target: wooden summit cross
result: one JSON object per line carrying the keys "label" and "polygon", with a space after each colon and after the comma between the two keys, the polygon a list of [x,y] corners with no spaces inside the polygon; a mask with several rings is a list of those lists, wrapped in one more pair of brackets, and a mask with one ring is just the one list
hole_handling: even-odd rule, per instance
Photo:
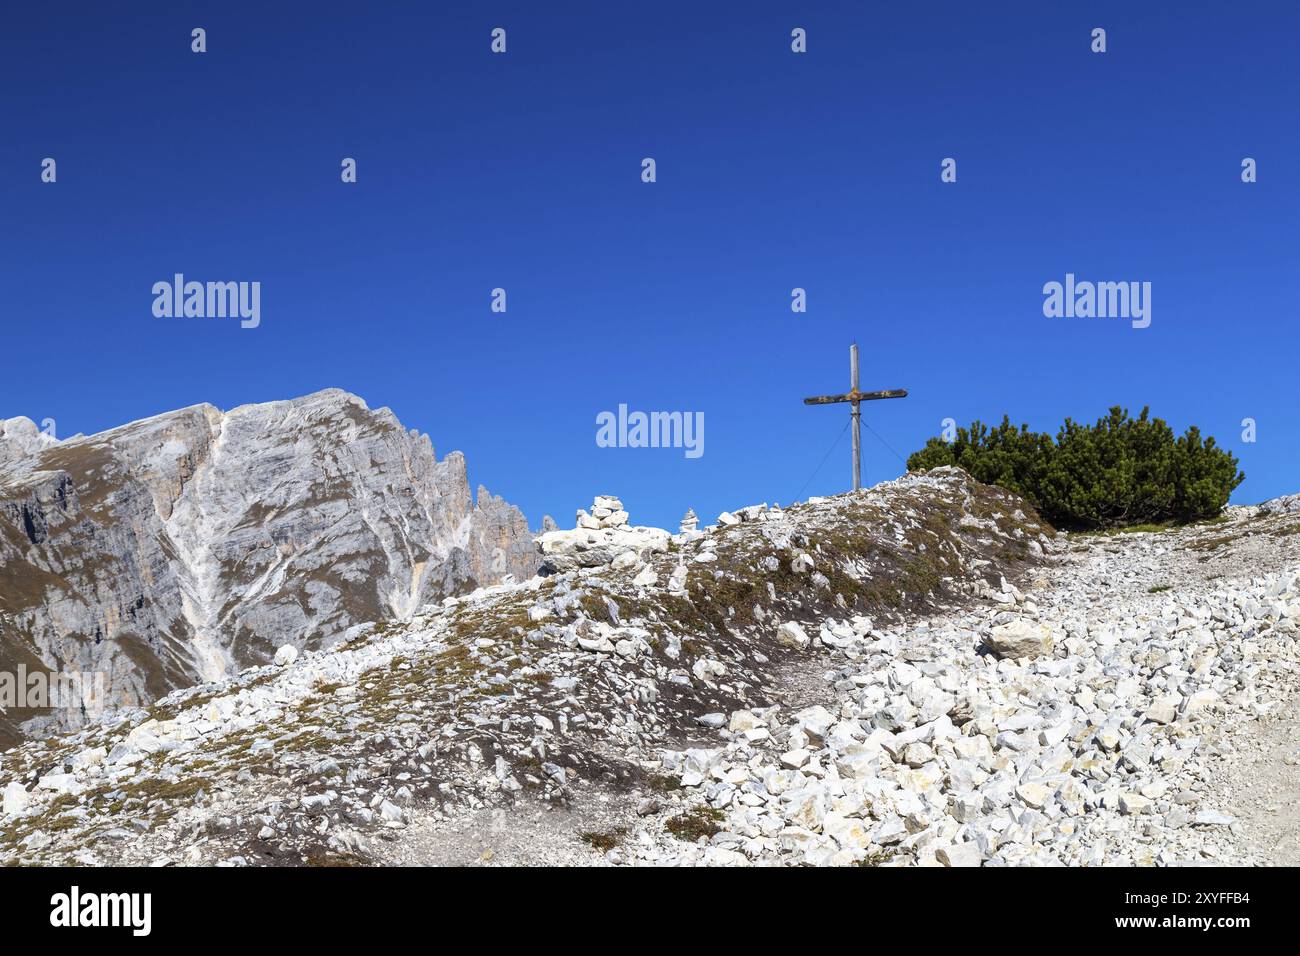
{"label": "wooden summit cross", "polygon": [[858,390],[859,377],[858,346],[853,344],[850,351],[851,365],[851,389],[849,393],[836,395],[807,397],[803,400],[806,405],[818,405],[851,402],[853,485],[853,490],[858,490],[861,486],[860,420],[860,402],[866,401],[907,397],[908,393],[906,389],[895,389],[870,392],[862,392]]}

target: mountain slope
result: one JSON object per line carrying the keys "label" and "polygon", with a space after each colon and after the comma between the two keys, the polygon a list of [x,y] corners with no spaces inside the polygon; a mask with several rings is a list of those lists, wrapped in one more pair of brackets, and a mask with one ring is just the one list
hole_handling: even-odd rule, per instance
{"label": "mountain slope", "polygon": [[552,573],[428,605],[409,620],[356,628],[343,644],[169,695],[147,711],[130,708],[73,733],[23,744],[0,759],[0,863],[351,864],[951,865],[1252,863],[1293,861],[1299,817],[1285,801],[1293,783],[1295,708],[1300,692],[1300,532],[1294,509],[1233,508],[1219,521],[1149,535],[1053,535],[1019,498],[943,468],[857,493],[776,509],[755,506],[720,516],[720,526],[673,535],[613,522],[540,537]]}
{"label": "mountain slope", "polygon": [[[24,439],[0,441],[0,670],[41,667],[62,672],[103,673],[108,707],[147,703],[171,690],[268,661],[281,643],[314,649],[339,639],[356,622],[409,617],[424,603],[536,569],[531,536],[520,512],[481,489],[477,507],[471,498],[464,459],[458,452],[438,461],[428,438],[406,430],[388,409],[370,410],[360,399],[337,389],[294,400],[244,406],[225,412],[203,404],[54,445],[37,441],[22,427],[8,429]],[[0,730],[14,736],[17,722],[76,724],[82,715],[62,709],[42,713],[10,712]]]}
{"label": "mountain slope", "polygon": [[132,817],[149,820],[149,837],[130,841],[135,858],[174,857],[200,835],[209,835],[203,852],[281,864],[358,850],[368,831],[394,829],[415,814],[441,816],[529,799],[567,806],[583,789],[655,786],[657,748],[707,742],[717,734],[717,714],[771,703],[793,683],[815,685],[819,659],[816,621],[831,615],[850,634],[978,594],[995,593],[1041,555],[1041,526],[1018,498],[953,472],[906,478],[863,493],[776,510],[742,509],[734,525],[674,536],[629,532],[633,550],[611,555],[611,562],[488,589],[423,610],[408,622],[361,627],[337,647],[170,695],[148,711],[128,710],[71,736],[30,743],[4,756],[0,786],[17,787],[8,844],[13,857],[105,859],[120,851],[114,837]]}

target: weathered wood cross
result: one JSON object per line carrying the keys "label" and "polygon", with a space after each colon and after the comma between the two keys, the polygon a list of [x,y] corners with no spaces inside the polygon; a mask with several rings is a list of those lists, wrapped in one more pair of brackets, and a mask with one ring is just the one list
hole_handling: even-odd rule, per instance
{"label": "weathered wood cross", "polygon": [[850,351],[851,363],[851,391],[846,394],[808,397],[803,400],[806,405],[818,405],[851,402],[853,485],[854,491],[861,488],[860,402],[866,401],[907,397],[908,393],[906,389],[896,389],[868,392],[859,391],[859,375],[858,346],[853,344]]}

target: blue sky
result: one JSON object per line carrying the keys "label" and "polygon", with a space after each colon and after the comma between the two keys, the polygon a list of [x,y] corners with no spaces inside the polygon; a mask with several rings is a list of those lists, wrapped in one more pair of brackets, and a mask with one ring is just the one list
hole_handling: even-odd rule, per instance
{"label": "blue sky", "polygon": [[[56,13],[14,5],[0,34],[0,298],[3,320],[0,415],[55,419],[66,437],[206,400],[223,408],[342,386],[430,435],[438,452],[465,451],[472,480],[520,505],[535,526],[548,511],[564,525],[598,493],[620,494],[636,522],[673,526],[689,505],[708,521],[724,508],[844,490],[849,480],[848,436],[812,474],[843,430],[847,407],[803,407],[802,396],[847,389],[849,342],[861,345],[863,388],[908,387],[910,398],[865,406],[864,470],[869,483],[900,475],[905,457],[950,418],[1013,419],[1053,432],[1065,416],[1092,421],[1113,404],[1150,408],[1180,431],[1194,422],[1237,454],[1248,477],[1233,499],[1243,503],[1297,490],[1296,320],[1300,8],[1290,3],[589,3],[63,3]],[[151,286],[179,271],[191,279],[261,281],[261,327],[247,330],[230,320],[154,318]],[[1044,318],[1042,285],[1070,272],[1083,279],[1152,282],[1152,326],[1138,331],[1122,320]],[[618,408],[704,412],[706,452],[596,447],[596,414]],[[357,158],[358,183],[340,182],[341,158]],[[208,30],[208,53],[189,51],[194,26]],[[808,30],[808,53],[790,52],[792,28]],[[489,52],[491,29],[507,29],[507,53]],[[940,183],[942,158],[958,160],[958,182]],[[807,289],[808,313],[790,311],[791,288]],[[1240,162],[1255,157],[1260,181],[1242,184]],[[1090,52],[1090,30],[1106,28],[1108,52]],[[493,287],[507,289],[508,312],[489,311]],[[42,158],[56,158],[58,182],[40,182]],[[657,160],[657,183],[641,182],[642,158]],[[1242,442],[1244,417],[1257,419],[1257,442]]]}

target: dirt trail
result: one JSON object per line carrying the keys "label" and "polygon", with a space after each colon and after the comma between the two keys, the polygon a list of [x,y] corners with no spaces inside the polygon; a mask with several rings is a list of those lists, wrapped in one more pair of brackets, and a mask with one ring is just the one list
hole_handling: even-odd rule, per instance
{"label": "dirt trail", "polygon": [[1300,866],[1300,696],[1296,696],[1275,714],[1249,724],[1227,738],[1232,748],[1218,769],[1211,791],[1237,819],[1234,832],[1239,842],[1256,856],[1278,866]]}

